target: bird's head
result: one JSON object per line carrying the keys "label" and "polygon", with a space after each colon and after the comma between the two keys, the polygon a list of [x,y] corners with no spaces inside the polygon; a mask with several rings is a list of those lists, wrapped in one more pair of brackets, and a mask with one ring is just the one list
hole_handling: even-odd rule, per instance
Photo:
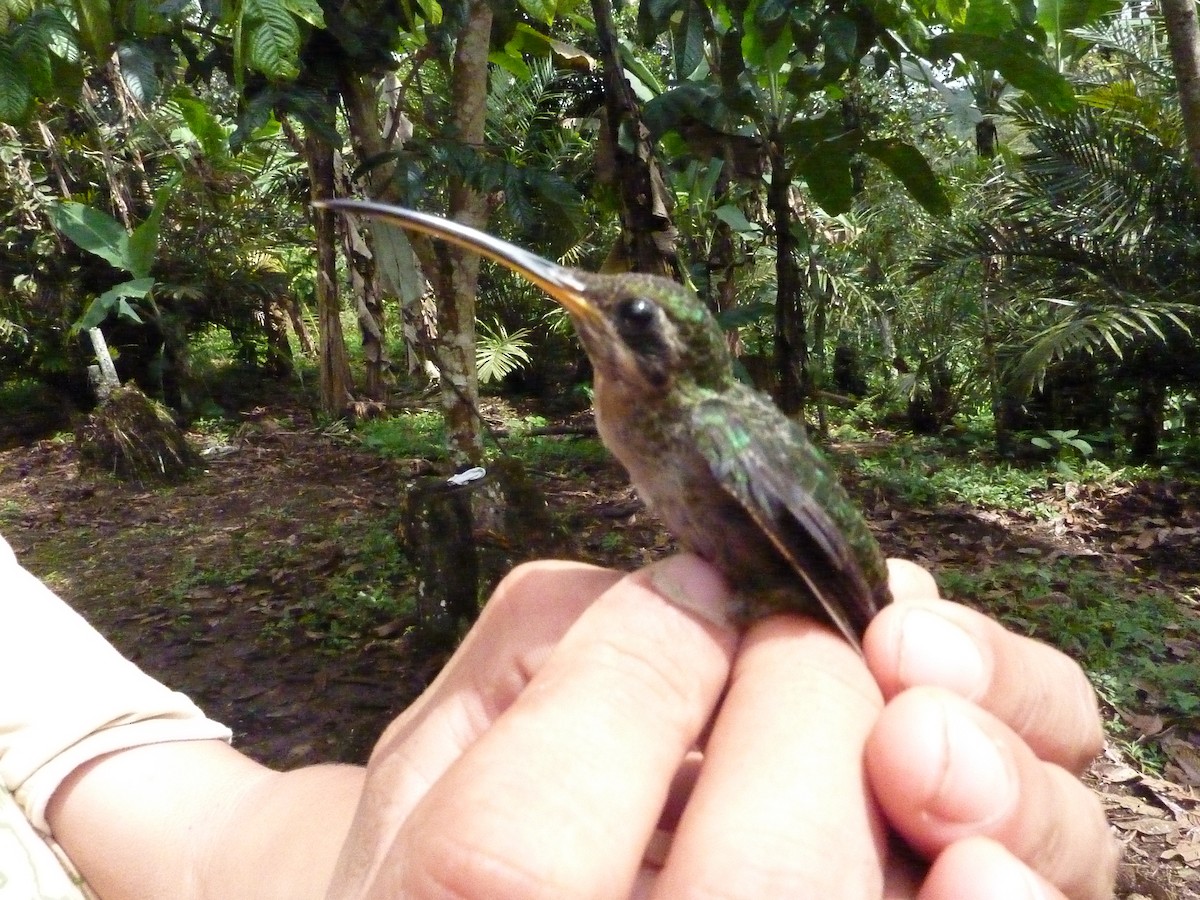
{"label": "bird's head", "polygon": [[721,387],[732,379],[730,353],[715,319],[695,294],[670,279],[642,274],[593,274],[566,268],[489,234],[457,222],[387,204],[348,200],[329,200],[318,205],[384,220],[408,229],[438,237],[492,259],[536,284],[567,310],[598,375],[608,384],[619,385],[632,397],[657,397],[677,387]]}

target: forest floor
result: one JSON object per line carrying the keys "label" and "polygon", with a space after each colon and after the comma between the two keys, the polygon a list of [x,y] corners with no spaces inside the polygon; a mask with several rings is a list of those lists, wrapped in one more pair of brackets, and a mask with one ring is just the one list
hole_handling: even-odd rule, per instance
{"label": "forest floor", "polygon": [[[204,473],[172,487],[138,487],[81,469],[71,440],[48,440],[0,451],[0,531],[25,563],[92,621],[117,647],[162,681],[189,694],[213,717],[233,727],[237,747],[269,764],[286,767],[331,760],[362,761],[384,724],[413,700],[436,672],[444,656],[423,651],[385,596],[398,590],[399,499],[423,461],[380,456],[340,428],[317,428],[306,413],[279,408],[257,410],[209,457]],[[956,503],[902,505],[865,480],[855,491],[887,553],[916,559],[939,573],[1050,565],[1063,557],[1091,565],[1102,578],[1130,579],[1168,592],[1195,617],[1200,568],[1200,490],[1161,482],[1056,492],[1061,514],[1048,521],[1023,514]],[[1126,848],[1119,897],[1200,898],[1200,720],[1147,698],[1142,709],[1107,710],[1121,735],[1088,775]],[[546,497],[556,528],[536,552],[629,568],[671,551],[671,541],[639,503],[616,465],[597,453],[572,465],[530,472]],[[1152,740],[1167,763],[1161,776],[1148,774],[1127,751]],[[1181,635],[1174,652],[1195,664],[1200,646]],[[1041,603],[1070,603],[1062,591],[1052,590]]]}

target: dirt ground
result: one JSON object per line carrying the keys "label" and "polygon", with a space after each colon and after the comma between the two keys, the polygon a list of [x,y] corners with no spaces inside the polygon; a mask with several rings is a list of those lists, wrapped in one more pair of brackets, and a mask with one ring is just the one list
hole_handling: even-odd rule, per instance
{"label": "dirt ground", "polygon": [[[378,620],[331,641],[330,623],[317,627],[306,613],[347,576],[369,583],[368,554],[351,538],[381,521],[395,531],[399,499],[420,461],[390,460],[364,450],[342,432],[317,429],[302,412],[261,410],[233,441],[208,457],[205,473],[174,487],[137,487],[80,470],[71,442],[47,441],[0,451],[0,531],[25,563],[90,619],[119,649],[166,683],[189,694],[213,717],[233,727],[237,747],[270,764],[286,768],[318,761],[362,761],[384,724],[413,700],[436,672],[445,656],[416,647],[405,621]],[[1088,555],[1121,578],[1133,571],[1176,585],[1180,596],[1195,597],[1200,568],[1200,497],[1190,490],[1129,489],[1068,498],[1053,525],[961,505],[900,509],[883,495],[858,494],[887,553],[916,559],[930,566],[986,566],[998,560]],[[1095,763],[1089,777],[1127,849],[1120,897],[1200,898],[1200,763],[1198,731],[1173,725],[1177,752],[1167,780],[1143,775],[1113,748]],[[531,472],[560,527],[550,553],[628,568],[670,551],[672,542],[638,503],[615,464],[601,462],[568,476]],[[1129,723],[1148,732],[1168,726],[1145,721]]]}

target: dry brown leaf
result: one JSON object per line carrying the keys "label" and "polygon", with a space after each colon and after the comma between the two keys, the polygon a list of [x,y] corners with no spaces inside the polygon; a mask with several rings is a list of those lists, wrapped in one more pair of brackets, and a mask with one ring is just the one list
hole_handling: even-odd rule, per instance
{"label": "dry brown leaf", "polygon": [[1134,831],[1145,835],[1164,836],[1177,831],[1177,826],[1172,822],[1164,818],[1144,817],[1128,822],[1117,822],[1115,826],[1124,831]]}

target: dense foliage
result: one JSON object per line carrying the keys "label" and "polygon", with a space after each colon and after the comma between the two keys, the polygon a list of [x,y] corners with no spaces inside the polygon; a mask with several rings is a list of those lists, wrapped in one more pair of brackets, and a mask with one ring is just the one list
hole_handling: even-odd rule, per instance
{"label": "dense foliage", "polygon": [[[1052,430],[1087,435],[1089,446],[1146,460],[1191,438],[1197,371],[1192,350],[1197,203],[1171,71],[1157,20],[1099,4],[921,3],[875,0],[820,5],[662,0],[600,18],[577,2],[492,7],[484,141],[464,143],[450,126],[465,90],[460,45],[475,7],[469,2],[358,5],[262,0],[246,4],[170,4],[5,0],[0,6],[0,193],[0,379],[37,379],[78,404],[88,403],[84,375],[91,351],[79,331],[100,324],[118,355],[118,368],[188,416],[211,408],[215,397],[191,366],[191,345],[214,328],[227,332],[242,365],[279,378],[343,340],[317,312],[322,279],[312,265],[309,195],[359,192],[453,213],[467,190],[497,232],[542,253],[590,268],[639,264],[618,250],[634,224],[622,188],[645,176],[657,242],[726,322],[744,370],[789,408],[843,406],[868,420],[929,432],[990,415],[1002,450],[1030,450]],[[365,342],[360,382],[369,397],[446,367],[435,346],[447,328],[420,285],[432,264],[399,236],[343,232],[344,273]],[[476,357],[485,384],[557,395],[586,376],[570,338],[536,293],[485,270],[472,318],[481,322]],[[603,71],[615,60],[635,101],[617,113]]]}

